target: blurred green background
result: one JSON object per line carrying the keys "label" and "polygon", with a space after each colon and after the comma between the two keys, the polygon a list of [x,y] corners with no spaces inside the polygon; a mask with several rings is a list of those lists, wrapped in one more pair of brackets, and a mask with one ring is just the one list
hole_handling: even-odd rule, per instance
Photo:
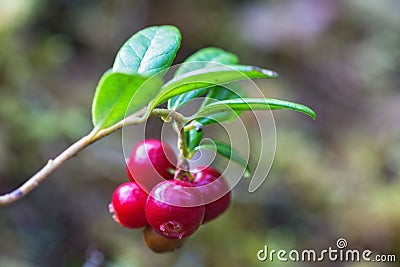
{"label": "blurred green background", "polygon": [[[104,0],[0,0],[0,194],[12,190],[30,176],[46,162],[90,130],[90,104],[99,76],[110,66],[119,47],[131,34],[149,25],[174,24],[182,30],[183,42],[175,62],[179,62],[198,49],[208,46],[220,47],[239,55],[242,63],[257,65],[275,70],[281,75],[278,81],[256,81],[267,96],[301,102],[310,106],[318,113],[316,122],[301,114],[287,111],[274,112],[277,129],[277,148],[275,160],[267,180],[259,190],[252,194],[247,193],[248,181],[242,181],[234,191],[234,200],[229,211],[219,219],[203,227],[176,252],[163,255],[152,254],[142,243],[141,231],[125,230],[112,221],[107,208],[113,189],[126,178],[120,131],[92,146],[64,165],[36,190],[18,202],[0,209],[0,266],[173,266],[177,267],[190,266],[399,266],[381,263],[299,263],[259,262],[255,254],[266,245],[274,249],[324,249],[335,244],[338,237],[346,238],[350,248],[370,249],[377,253],[400,255],[400,2],[395,0],[326,0],[268,1],[222,0],[218,1]],[[159,122],[154,120],[150,126],[158,130]]]}

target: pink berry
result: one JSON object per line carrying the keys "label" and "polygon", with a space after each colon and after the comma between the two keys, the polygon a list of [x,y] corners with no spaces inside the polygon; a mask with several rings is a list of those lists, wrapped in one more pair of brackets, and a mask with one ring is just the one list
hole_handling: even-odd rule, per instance
{"label": "pink berry", "polygon": [[119,223],[123,226],[129,228],[140,228],[145,226],[147,222],[145,215],[145,205],[148,197],[147,193],[140,188],[136,183],[132,182],[126,182],[117,187],[112,196],[112,201],[109,206],[110,212],[114,213],[113,219]]}
{"label": "pink berry", "polygon": [[230,195],[229,188],[225,180],[217,170],[209,166],[203,166],[195,168],[190,171],[195,179],[191,182],[196,188],[200,190],[205,203],[207,203],[205,206],[205,215],[202,223],[204,224],[214,219],[219,216],[226,211],[230,204]]}
{"label": "pink berry", "polygon": [[171,239],[180,239],[191,235],[198,229],[203,219],[205,210],[204,206],[198,206],[198,203],[202,203],[202,198],[200,192],[188,182],[177,180],[168,180],[160,183],[155,186],[150,193],[146,205],[145,212],[148,223],[157,233]]}
{"label": "pink berry", "polygon": [[174,175],[173,173],[177,161],[176,156],[172,148],[159,140],[153,139],[147,139],[137,144],[132,151],[127,163],[127,172],[131,181],[135,181],[148,193],[153,187],[153,186],[166,179],[172,179]]}

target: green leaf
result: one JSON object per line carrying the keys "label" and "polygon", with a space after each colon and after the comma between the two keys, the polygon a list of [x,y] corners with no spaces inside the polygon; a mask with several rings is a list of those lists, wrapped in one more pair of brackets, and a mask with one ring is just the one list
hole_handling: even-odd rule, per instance
{"label": "green leaf", "polygon": [[154,98],[162,84],[161,78],[154,76],[151,78],[144,77],[138,74],[127,74],[108,71],[101,78],[98,85],[93,99],[92,110],[92,117],[93,123],[96,128],[101,129],[108,127],[121,120],[126,116],[131,114],[139,110],[148,104],[150,100]]}
{"label": "green leaf", "polygon": [[207,99],[203,101],[203,106],[205,106],[211,103],[217,102],[218,101],[231,99],[242,98],[247,96],[247,94],[238,83],[232,83],[225,86],[217,86],[213,88],[209,91],[207,95]]}
{"label": "green leaf", "polygon": [[207,47],[209,48],[204,48],[199,50],[187,58],[183,63],[191,63],[189,64],[182,64],[177,70],[174,76],[177,77],[192,71],[201,69],[206,68],[210,66],[215,66],[211,63],[231,64],[229,65],[238,64],[238,57],[234,54],[223,50],[219,48],[211,47]]}
{"label": "green leaf", "polygon": [[157,73],[170,67],[180,46],[181,40],[181,35],[178,29],[173,26],[166,25],[164,26],[155,26],[143,29],[135,34],[129,39],[125,43],[118,52],[113,66],[113,72],[121,72],[130,74],[137,73],[149,76]]}
{"label": "green leaf", "polygon": [[168,109],[175,110],[187,104],[191,101],[201,96],[206,94],[210,89],[212,87],[206,87],[208,88],[204,88],[198,89],[184,93],[173,98],[168,100]]}
{"label": "green leaf", "polygon": [[[222,86],[218,86],[211,89],[208,93],[206,98],[203,102],[201,107],[199,108],[198,112],[202,111],[207,105],[218,101],[232,99],[242,98],[247,96],[247,94],[238,83],[234,83],[226,86],[226,88]],[[205,125],[209,125],[213,123],[230,122],[235,120],[239,116],[242,111],[236,111],[231,109],[223,112],[208,115],[207,117],[203,117],[198,121],[201,123],[205,126]]]}
{"label": "green leaf", "polygon": [[197,146],[195,150],[197,151],[201,149],[207,149],[216,151],[217,153],[226,158],[235,162],[245,168],[245,177],[249,177],[251,174],[251,170],[247,163],[247,161],[242,157],[238,151],[233,148],[228,144],[218,141],[212,140],[214,141],[209,141],[205,140],[203,143],[198,146]]}
{"label": "green leaf", "polygon": [[[204,48],[198,51],[187,58],[180,66],[175,73],[174,77],[178,77],[183,75],[189,72],[197,70],[216,66],[215,62],[216,63],[231,65],[238,64],[238,57],[235,55],[218,48],[211,47],[207,48]],[[168,104],[168,108],[175,110],[182,106],[186,104],[190,101],[205,94],[210,88],[202,88],[182,94],[169,100]]]}
{"label": "green leaf", "polygon": [[187,148],[189,152],[190,153],[194,152],[195,149],[200,143],[204,134],[204,130],[198,131],[196,129],[192,129],[190,130],[185,132],[185,133]]}
{"label": "green leaf", "polygon": [[264,98],[240,98],[242,99],[225,100],[213,103],[207,105],[199,112],[197,114],[198,117],[207,117],[215,114],[221,112],[225,112],[228,110],[242,111],[247,110],[266,110],[285,109],[289,109],[304,113],[314,119],[316,118],[316,114],[313,110],[306,106],[301,104],[285,101],[276,99]]}
{"label": "green leaf", "polygon": [[252,66],[234,65],[236,66],[230,66],[212,67],[210,68],[192,71],[171,80],[163,86],[160,92],[152,102],[151,109],[173,97],[191,91],[201,88],[204,88],[229,83],[235,81],[254,78],[275,78],[278,76],[275,72]]}

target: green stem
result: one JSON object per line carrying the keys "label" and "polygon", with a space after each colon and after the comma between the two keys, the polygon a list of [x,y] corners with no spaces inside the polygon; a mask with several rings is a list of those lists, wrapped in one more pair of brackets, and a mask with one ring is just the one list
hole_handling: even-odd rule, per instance
{"label": "green stem", "polygon": [[188,152],[186,141],[184,124],[180,121],[174,121],[175,129],[177,131],[178,135],[178,144],[179,152],[177,167],[177,171],[175,172],[174,179],[178,179],[179,180],[184,178],[185,179],[187,178],[190,182],[194,179],[192,175],[189,171],[190,167],[189,163],[187,159],[189,158],[189,150]]}

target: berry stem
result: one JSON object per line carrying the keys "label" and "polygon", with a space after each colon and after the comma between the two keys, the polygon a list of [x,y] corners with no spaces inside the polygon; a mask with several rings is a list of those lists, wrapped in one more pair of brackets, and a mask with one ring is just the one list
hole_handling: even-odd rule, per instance
{"label": "berry stem", "polygon": [[[68,160],[73,157],[82,150],[91,144],[99,140],[120,129],[125,125],[130,125],[143,123],[147,120],[148,115],[160,117],[164,119],[168,119],[170,118],[182,126],[190,120],[178,112],[166,109],[154,109],[150,112],[148,112],[147,108],[145,108],[129,116],[117,123],[107,128],[99,130],[100,129],[94,129],[88,134],[73,144],[55,158],[49,160],[45,166],[16,189],[6,194],[0,195],[0,207],[10,204],[22,198],[34,189],[51,174]],[[178,163],[178,167],[185,164],[182,158],[182,163]],[[183,149],[187,151],[185,142],[184,144]],[[186,158],[184,159],[187,164]],[[179,128],[183,130],[183,127]],[[184,137],[184,131],[182,136]]]}
{"label": "berry stem", "polygon": [[192,120],[189,124],[184,127],[184,130],[185,132],[194,129],[199,132],[202,131],[203,127],[203,125],[201,123],[194,120]]}
{"label": "berry stem", "polygon": [[173,120],[173,126],[178,135],[178,144],[179,154],[178,158],[177,169],[174,176],[174,179],[180,180],[184,178],[190,181],[194,179],[189,171],[190,167],[187,159],[191,156],[187,148],[185,133],[185,124],[189,122],[190,119],[186,118],[181,114],[173,110],[157,109],[158,110],[153,110],[152,114],[161,117],[165,121],[169,121]]}
{"label": "berry stem", "polygon": [[189,171],[190,167],[189,163],[187,159],[189,157],[189,153],[187,147],[186,141],[184,124],[180,121],[174,121],[175,129],[177,131],[178,135],[178,143],[179,153],[177,166],[177,170],[175,173],[174,179],[181,180],[182,178],[186,178],[190,180],[191,182],[194,178],[190,172]]}

